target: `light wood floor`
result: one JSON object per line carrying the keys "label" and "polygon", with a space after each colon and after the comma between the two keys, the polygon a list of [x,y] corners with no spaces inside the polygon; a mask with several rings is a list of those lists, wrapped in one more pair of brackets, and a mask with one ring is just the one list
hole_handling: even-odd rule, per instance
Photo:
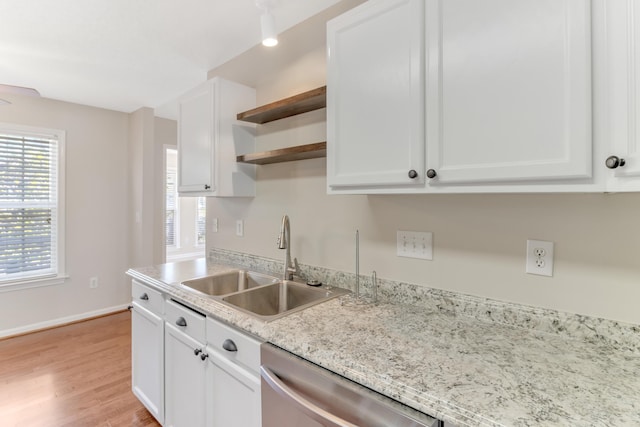
{"label": "light wood floor", "polygon": [[47,427],[78,426],[83,427],[160,426],[131,393],[131,314],[127,311],[121,313],[49,330],[12,338],[0,341],[0,426]]}

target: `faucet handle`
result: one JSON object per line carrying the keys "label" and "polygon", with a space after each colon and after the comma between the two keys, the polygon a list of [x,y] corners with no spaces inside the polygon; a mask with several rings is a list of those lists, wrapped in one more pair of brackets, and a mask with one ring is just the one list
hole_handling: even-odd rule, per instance
{"label": "faucet handle", "polygon": [[293,269],[293,274],[298,275],[299,275],[300,270],[298,262],[296,257],[294,257],[293,263],[294,265],[292,271]]}

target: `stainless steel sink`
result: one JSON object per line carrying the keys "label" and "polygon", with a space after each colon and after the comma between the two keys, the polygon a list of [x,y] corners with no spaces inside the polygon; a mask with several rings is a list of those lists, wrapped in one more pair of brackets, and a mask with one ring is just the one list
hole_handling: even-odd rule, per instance
{"label": "stainless steel sink", "polygon": [[182,286],[198,293],[210,296],[219,296],[229,294],[248,289],[256,288],[256,287],[278,283],[281,280],[276,277],[254,272],[242,270],[234,270],[228,272],[185,281],[181,283]]}
{"label": "stainless steel sink", "polygon": [[276,319],[286,315],[326,301],[349,292],[348,290],[337,288],[328,289],[310,287],[306,285],[290,281],[281,281],[281,282],[264,286],[225,296],[221,300],[225,303],[261,319],[267,321]]}

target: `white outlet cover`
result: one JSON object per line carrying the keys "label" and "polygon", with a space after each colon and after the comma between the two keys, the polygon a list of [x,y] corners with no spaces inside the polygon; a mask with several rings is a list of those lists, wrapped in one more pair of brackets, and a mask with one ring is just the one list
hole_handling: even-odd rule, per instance
{"label": "white outlet cover", "polygon": [[526,263],[526,273],[551,277],[553,276],[554,254],[554,242],[534,240],[527,240]]}
{"label": "white outlet cover", "polygon": [[244,227],[243,220],[239,219],[241,220],[236,220],[236,236],[243,237],[244,233]]}
{"label": "white outlet cover", "polygon": [[210,221],[210,231],[213,232],[218,232],[218,219],[216,218],[211,218]]}
{"label": "white outlet cover", "polygon": [[397,256],[402,257],[414,258],[428,260],[433,260],[433,232],[422,232],[397,230]]}

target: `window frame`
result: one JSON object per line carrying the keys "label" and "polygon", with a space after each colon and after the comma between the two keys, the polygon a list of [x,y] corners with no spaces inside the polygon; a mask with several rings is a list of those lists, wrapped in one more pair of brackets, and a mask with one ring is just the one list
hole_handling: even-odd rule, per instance
{"label": "window frame", "polygon": [[0,122],[0,129],[5,134],[32,137],[45,137],[57,139],[58,156],[57,161],[57,197],[56,203],[57,207],[56,234],[56,272],[50,274],[25,276],[0,280],[0,293],[30,288],[63,284],[68,276],[65,269],[66,265],[65,239],[66,235],[66,205],[65,200],[66,178],[66,131],[57,129],[39,127]]}

